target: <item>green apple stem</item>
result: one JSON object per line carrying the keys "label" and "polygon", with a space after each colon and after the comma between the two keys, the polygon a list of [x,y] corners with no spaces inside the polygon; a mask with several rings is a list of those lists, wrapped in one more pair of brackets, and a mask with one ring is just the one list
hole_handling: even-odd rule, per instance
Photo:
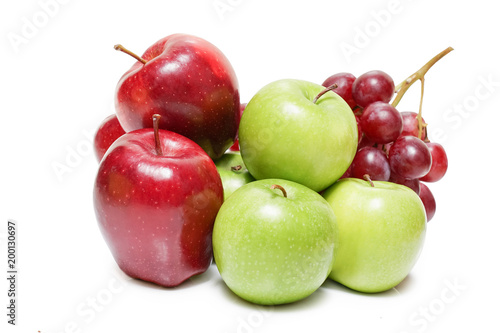
{"label": "green apple stem", "polygon": [[421,80],[421,94],[420,98],[419,111],[417,116],[419,131],[418,137],[420,138],[424,127],[427,125],[422,120],[422,109],[424,86],[424,77],[427,72],[433,65],[447,54],[453,50],[453,47],[449,47],[444,50],[435,56],[430,60],[416,72],[411,75],[398,85],[395,87],[396,95],[392,103],[392,107],[397,107],[402,98],[407,91],[417,80]]}
{"label": "green apple stem", "polygon": [[153,117],[153,125],[155,141],[155,147],[157,155],[162,156],[163,154],[160,141],[159,134],[159,121],[161,117],[159,114],[154,114]]}
{"label": "green apple stem", "polygon": [[278,189],[282,192],[284,197],[287,198],[287,193],[285,189],[281,186],[276,184],[273,184],[271,187],[271,189]]}
{"label": "green apple stem", "polygon": [[231,169],[233,171],[238,171],[242,169],[242,166],[240,165],[235,165],[237,166],[232,166]]}
{"label": "green apple stem", "polygon": [[332,84],[332,85],[328,87],[323,90],[314,98],[312,102],[315,104],[321,96],[325,94],[325,93],[334,89],[338,87],[338,85],[336,84]]}
{"label": "green apple stem", "polygon": [[363,179],[369,182],[371,186],[371,187],[375,187],[373,182],[368,174],[365,174],[363,177]]}
{"label": "green apple stem", "polygon": [[118,44],[114,46],[114,49],[125,53],[131,56],[142,63],[145,64],[147,63],[147,61],[141,57],[136,54],[125,48],[120,44]]}

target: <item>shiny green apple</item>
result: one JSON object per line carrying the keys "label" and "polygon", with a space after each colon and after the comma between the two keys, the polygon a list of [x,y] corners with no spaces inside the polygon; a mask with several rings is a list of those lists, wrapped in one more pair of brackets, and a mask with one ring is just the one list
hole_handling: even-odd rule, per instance
{"label": "shiny green apple", "polygon": [[248,301],[259,304],[275,305],[297,301],[310,295],[319,288],[329,275],[333,262],[337,236],[337,229],[335,216],[329,204],[316,192],[298,183],[279,179],[266,179],[252,182],[235,191],[223,204],[217,216],[213,232],[213,246],[215,260],[223,281],[235,294]]}
{"label": "shiny green apple", "polygon": [[315,98],[326,88],[318,84],[299,80],[285,79],[270,83],[257,92],[248,103],[242,116],[239,129],[239,140],[242,157],[249,171],[256,179],[277,178],[295,181],[317,191],[321,191],[332,184],[343,175],[351,163],[356,153],[358,140],[357,124],[352,110],[344,100],[332,91],[327,92],[315,102]]}
{"label": "shiny green apple", "polygon": [[220,175],[222,181],[224,192],[224,200],[236,190],[242,186],[246,184],[255,180],[255,179],[248,171],[241,157],[240,153],[236,151],[227,152],[220,158],[215,161],[216,167]]}
{"label": "shiny green apple", "polygon": [[416,262],[423,246],[426,232],[426,220],[425,209],[417,194],[407,187],[394,183],[379,181],[370,182],[365,180],[350,178],[346,178],[338,181],[323,193],[324,198],[330,203],[336,216],[339,230],[339,246],[330,278],[352,289],[368,293],[381,292],[392,288],[399,284],[408,274]]}

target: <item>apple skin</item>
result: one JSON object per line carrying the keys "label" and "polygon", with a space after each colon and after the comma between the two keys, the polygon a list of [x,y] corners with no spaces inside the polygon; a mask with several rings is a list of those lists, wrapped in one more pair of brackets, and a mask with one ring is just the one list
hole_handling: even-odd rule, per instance
{"label": "apple skin", "polygon": [[94,186],[94,206],[98,224],[104,238],[121,270],[132,277],[168,287],[176,286],[192,276],[203,273],[209,267],[212,257],[212,230],[216,215],[223,201],[223,190],[221,180],[214,163],[202,149],[192,141],[178,134],[164,130],[159,130],[159,134],[163,155],[156,154],[153,129],[142,129],[125,134],[115,141],[108,150],[100,164]]}
{"label": "apple skin", "polygon": [[256,180],[248,171],[243,161],[239,152],[228,152],[214,162],[216,166],[221,178],[224,190],[224,201],[235,191],[242,186]]}
{"label": "apple skin", "polygon": [[382,181],[373,181],[373,188],[368,181],[352,178],[347,178],[338,181],[323,193],[323,197],[330,203],[336,216],[339,232],[339,245],[333,268],[329,277],[335,281],[360,292],[371,293],[381,292],[392,288],[399,284],[408,274],[416,262],[423,246],[426,232],[426,218],[424,206],[416,193],[406,186]]}
{"label": "apple skin", "polygon": [[[323,284],[331,270],[337,241],[337,230],[335,216],[330,206],[319,194],[300,184],[280,179],[266,179],[249,183],[234,192],[223,204],[216,219],[213,234],[213,242],[215,262],[224,282],[238,296],[250,302],[266,305],[274,305],[294,302],[309,296]],[[286,199],[280,190],[270,188],[274,183],[282,186],[287,192]]]}
{"label": "apple skin", "polygon": [[248,103],[241,119],[239,130],[239,140],[242,157],[249,171],[256,179],[279,178],[298,182],[318,192],[329,186],[343,175],[350,165],[356,153],[358,141],[358,130],[354,114],[346,102],[338,95],[333,92],[327,92],[314,104],[313,100],[325,87],[311,82],[289,79],[285,79],[270,83],[261,89]]}
{"label": "apple skin", "polygon": [[100,162],[107,150],[112,144],[113,142],[125,133],[122,127],[117,118],[116,114],[112,114],[105,118],[99,126],[95,134],[94,139],[94,151],[97,161]]}
{"label": "apple skin", "polygon": [[147,49],[142,57],[147,63],[136,62],[122,77],[117,84],[115,102],[118,118],[126,132],[142,128],[152,127],[152,114],[161,114],[159,127],[185,136],[199,144],[213,160],[219,157],[233,144],[237,132],[240,101],[237,78],[229,61],[219,49],[204,39],[186,34],[173,34],[160,40]]}
{"label": "apple skin", "polygon": [[[229,151],[240,152],[239,143],[238,130],[236,136],[234,143],[233,144],[228,150]],[[240,106],[240,112],[238,120],[238,128],[242,115],[247,104],[248,103],[241,103]]]}

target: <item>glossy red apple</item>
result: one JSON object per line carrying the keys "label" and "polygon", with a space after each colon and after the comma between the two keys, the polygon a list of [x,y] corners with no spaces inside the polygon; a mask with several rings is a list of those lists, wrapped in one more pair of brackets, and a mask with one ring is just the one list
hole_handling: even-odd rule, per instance
{"label": "glossy red apple", "polygon": [[170,131],[148,128],[126,133],[114,142],[100,164],[94,187],[94,207],[100,229],[119,267],[131,277],[155,283],[167,287],[176,286],[192,276],[206,271],[212,260],[212,230],[216,215],[223,201],[223,189],[221,180],[214,163],[206,153],[194,142],[176,133]]}
{"label": "glossy red apple", "polygon": [[122,127],[117,118],[116,113],[105,118],[100,125],[97,130],[94,137],[94,149],[95,155],[99,163],[101,161],[104,155],[113,142],[125,133]]}
{"label": "glossy red apple", "polygon": [[[236,137],[234,142],[232,146],[229,149],[230,152],[239,152],[240,150],[239,144],[238,131],[237,132]],[[240,105],[240,109],[238,121],[238,126],[239,128],[239,123],[243,114],[245,108],[247,104],[248,103],[241,103]]]}
{"label": "glossy red apple", "polygon": [[160,127],[183,135],[198,143],[213,159],[220,157],[233,143],[237,131],[240,102],[237,78],[229,61],[217,47],[205,40],[194,36],[182,34],[173,34],[160,40],[147,49],[141,58],[117,44],[115,48],[134,56],[138,61],[119,80],[116,91],[115,102],[118,117],[124,129],[129,131],[152,126],[152,114],[161,114]]}

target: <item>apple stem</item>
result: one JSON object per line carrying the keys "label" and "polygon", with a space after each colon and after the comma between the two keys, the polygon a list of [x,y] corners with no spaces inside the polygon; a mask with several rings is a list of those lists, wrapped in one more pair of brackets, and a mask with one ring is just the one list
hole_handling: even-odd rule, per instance
{"label": "apple stem", "polygon": [[314,98],[312,102],[315,104],[321,96],[325,94],[325,93],[334,89],[338,87],[338,85],[337,84],[333,84],[328,87],[327,87],[323,90]]}
{"label": "apple stem", "polygon": [[363,179],[369,182],[371,186],[371,187],[375,187],[373,182],[368,174],[364,174],[366,175],[363,175]]}
{"label": "apple stem", "polygon": [[162,116],[158,114],[154,114],[153,117],[153,125],[155,141],[155,147],[157,155],[162,156],[163,154],[160,141],[159,132],[159,121],[161,117]]}
{"label": "apple stem", "polygon": [[118,44],[114,46],[114,49],[125,53],[131,56],[142,63],[145,64],[147,63],[147,61],[141,57],[136,54],[125,48],[120,44]]}
{"label": "apple stem", "polygon": [[271,186],[271,189],[278,189],[282,192],[284,197],[287,198],[287,193],[285,189],[282,186],[275,184]]}
{"label": "apple stem", "polygon": [[242,169],[242,166],[240,165],[235,165],[237,166],[232,166],[231,169],[233,171],[238,171]]}

